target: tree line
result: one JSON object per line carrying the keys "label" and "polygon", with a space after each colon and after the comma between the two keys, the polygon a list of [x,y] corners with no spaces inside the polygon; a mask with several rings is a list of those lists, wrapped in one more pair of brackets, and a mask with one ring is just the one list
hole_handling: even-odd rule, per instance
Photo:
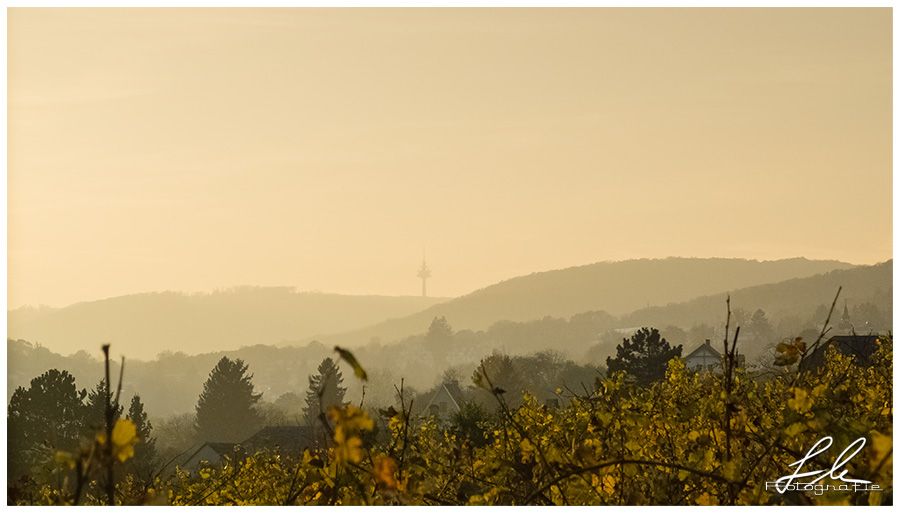
{"label": "tree line", "polygon": [[[8,404],[8,490],[12,500],[39,482],[62,477],[68,469],[60,466],[61,458],[84,451],[104,429],[107,423],[107,399],[112,393],[106,380],[101,380],[92,390],[78,389],[75,379],[67,370],[51,369],[32,379],[28,387],[17,387]],[[257,407],[261,394],[255,391],[248,365],[239,359],[232,360],[224,356],[210,372],[196,405],[191,437],[194,441],[237,442],[244,440],[263,425],[265,419]],[[111,407],[113,425],[120,419],[127,419],[135,430],[137,440],[130,449],[134,452],[117,472],[149,484],[169,469],[172,454],[160,454],[153,427],[140,396],[136,394],[131,399],[126,413],[124,406],[117,403]],[[304,412],[307,422],[313,422],[321,405],[327,407],[344,404],[341,372],[335,360],[326,357],[319,366],[319,372],[309,377],[309,390]]]}

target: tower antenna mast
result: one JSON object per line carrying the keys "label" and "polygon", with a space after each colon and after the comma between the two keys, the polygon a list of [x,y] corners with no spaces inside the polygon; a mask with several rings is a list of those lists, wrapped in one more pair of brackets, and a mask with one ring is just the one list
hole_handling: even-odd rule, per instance
{"label": "tower antenna mast", "polygon": [[428,268],[423,251],[423,258],[421,267],[416,275],[422,280],[422,298],[427,297],[427,293],[426,284],[427,280],[431,275],[431,270]]}

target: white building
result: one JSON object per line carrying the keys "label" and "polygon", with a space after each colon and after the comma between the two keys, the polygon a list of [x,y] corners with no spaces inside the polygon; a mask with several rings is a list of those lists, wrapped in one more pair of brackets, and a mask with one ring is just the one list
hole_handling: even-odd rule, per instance
{"label": "white building", "polygon": [[688,369],[698,371],[704,370],[711,371],[715,371],[722,368],[723,360],[722,354],[712,347],[711,342],[708,338],[705,342],[685,357],[685,362]]}

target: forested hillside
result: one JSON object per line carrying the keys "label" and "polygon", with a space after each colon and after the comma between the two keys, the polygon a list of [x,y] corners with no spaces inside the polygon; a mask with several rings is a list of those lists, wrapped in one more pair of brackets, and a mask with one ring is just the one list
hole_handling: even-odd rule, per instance
{"label": "forested hillside", "polygon": [[881,331],[890,328],[892,311],[892,260],[871,266],[861,266],[845,270],[836,270],[819,275],[718,293],[675,304],[640,309],[622,317],[620,323],[627,326],[656,325],[662,326],[673,325],[684,327],[702,323],[717,325],[722,322],[725,297],[730,293],[733,307],[737,312],[739,321],[748,321],[755,310],[762,309],[770,320],[782,325],[781,332],[819,326],[838,288],[842,288],[838,306],[838,314],[843,314],[843,306],[847,304],[851,322],[856,332]]}

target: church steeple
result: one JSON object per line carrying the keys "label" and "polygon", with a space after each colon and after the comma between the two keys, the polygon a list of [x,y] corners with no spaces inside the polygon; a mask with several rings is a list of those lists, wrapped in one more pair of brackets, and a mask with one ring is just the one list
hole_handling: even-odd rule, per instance
{"label": "church steeple", "polygon": [[854,331],[853,328],[846,300],[845,301],[843,312],[841,318],[839,329],[842,332],[850,334]]}

